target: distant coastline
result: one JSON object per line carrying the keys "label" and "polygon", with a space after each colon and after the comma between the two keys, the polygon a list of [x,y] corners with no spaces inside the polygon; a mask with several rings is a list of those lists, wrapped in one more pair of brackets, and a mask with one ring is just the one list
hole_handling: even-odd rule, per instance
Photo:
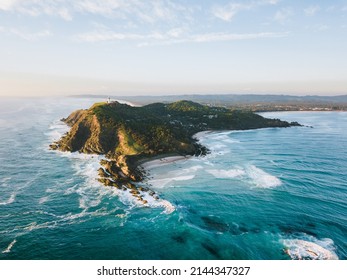
{"label": "distant coastline", "polygon": [[[309,95],[302,96],[296,95],[258,94],[191,94],[187,95],[137,96],[110,96],[114,100],[126,100],[138,106],[145,105],[155,102],[159,102],[170,103],[184,99],[188,99],[205,105],[214,106],[220,106],[232,109],[248,110],[254,112],[268,112],[297,111],[347,111],[347,95],[335,95],[331,96]],[[70,97],[79,98],[77,97],[86,98],[84,97],[100,99],[109,97],[106,95],[74,95]]]}

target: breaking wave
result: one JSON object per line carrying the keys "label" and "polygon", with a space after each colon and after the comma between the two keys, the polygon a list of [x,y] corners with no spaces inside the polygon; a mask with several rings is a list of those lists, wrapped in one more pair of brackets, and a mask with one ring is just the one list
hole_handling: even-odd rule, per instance
{"label": "breaking wave", "polygon": [[0,202],[0,205],[7,205],[13,203],[15,200],[17,193],[12,193],[9,198],[5,201]]}
{"label": "breaking wave", "polygon": [[15,238],[8,246],[5,250],[2,251],[3,254],[10,253],[12,248],[17,241],[16,240]]}
{"label": "breaking wave", "polygon": [[69,131],[69,127],[63,122],[59,120],[55,121],[49,126],[49,131],[44,134],[47,136],[48,136],[50,143],[51,143],[60,139],[65,133]]}
{"label": "breaking wave", "polygon": [[65,157],[69,157],[73,162],[72,166],[75,171],[77,176],[81,176],[85,178],[85,184],[77,184],[66,190],[65,194],[70,194],[75,193],[79,195],[79,208],[86,211],[91,208],[99,206],[104,198],[116,197],[124,204],[133,207],[133,206],[142,207],[164,208],[164,213],[169,214],[173,212],[175,208],[170,202],[162,199],[156,199],[149,195],[148,192],[144,192],[140,191],[140,197],[148,202],[145,204],[132,195],[129,190],[122,190],[112,187],[105,187],[104,185],[97,181],[98,175],[98,170],[101,166],[99,161],[105,157],[103,156],[89,155],[78,153],[60,153]]}
{"label": "breaking wave", "polygon": [[244,170],[240,168],[241,169],[233,169],[227,170],[213,169],[205,170],[212,175],[217,178],[224,179],[230,178],[234,178],[242,176],[246,174]]}
{"label": "breaking wave", "polygon": [[[150,185],[152,187],[156,189],[167,187],[175,183],[176,182],[182,181],[186,181],[194,179],[196,175],[199,170],[203,169],[203,166],[199,165],[195,165],[187,168],[181,169],[177,169],[166,172],[165,173],[161,172],[156,172],[156,171],[155,168],[165,166],[163,165],[159,166],[155,166],[154,169],[151,165],[149,169],[148,169],[153,177],[150,178],[146,180],[146,183]],[[192,159],[187,160],[190,162]]]}
{"label": "breaking wave", "polygon": [[326,238],[322,239],[318,239],[312,236],[306,234],[302,234],[296,238],[283,239],[282,242],[285,248],[285,253],[289,255],[291,259],[296,260],[337,260],[339,259],[335,252],[335,249],[333,240]]}
{"label": "breaking wave", "polygon": [[221,179],[235,179],[242,180],[249,183],[252,187],[263,188],[273,188],[281,185],[282,183],[280,179],[270,174],[259,168],[254,165],[248,165],[227,170],[223,169],[208,169],[205,171],[212,175],[216,178]]}
{"label": "breaking wave", "polygon": [[282,183],[280,179],[253,165],[249,165],[245,170],[245,172],[249,179],[251,179],[251,183],[255,186],[259,188],[272,188],[280,186]]}

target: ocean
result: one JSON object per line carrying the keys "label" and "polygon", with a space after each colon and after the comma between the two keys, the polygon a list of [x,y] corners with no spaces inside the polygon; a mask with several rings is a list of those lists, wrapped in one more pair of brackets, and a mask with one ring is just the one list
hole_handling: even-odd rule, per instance
{"label": "ocean", "polygon": [[147,163],[148,177],[142,184],[148,186],[160,195],[161,201],[151,201],[147,207],[137,203],[132,196],[113,188],[104,186],[96,181],[101,156],[57,152],[49,150],[49,144],[61,137],[69,128],[59,120],[70,114],[73,110],[87,108],[99,100],[78,98],[2,98],[0,116],[0,259],[23,259],[27,260],[46,259],[137,259],[253,259],[347,259],[347,112],[285,112],[263,113],[264,116],[289,121],[297,121],[306,126],[300,127],[261,129],[257,130],[205,132],[197,135],[201,143],[209,148],[211,153],[203,157],[194,157],[168,162],[164,160]]}

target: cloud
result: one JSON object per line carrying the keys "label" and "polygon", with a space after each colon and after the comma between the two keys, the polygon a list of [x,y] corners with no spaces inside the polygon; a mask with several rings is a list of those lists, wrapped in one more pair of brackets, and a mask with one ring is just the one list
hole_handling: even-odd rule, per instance
{"label": "cloud", "polygon": [[317,28],[318,31],[324,31],[329,30],[329,26],[325,24],[320,24],[322,25],[318,25]]}
{"label": "cloud", "polygon": [[2,26],[0,26],[0,33],[11,35],[15,35],[15,36],[20,38],[24,40],[30,41],[34,41],[39,39],[42,38],[51,36],[53,34],[48,30],[44,30],[36,32],[29,32],[22,30],[24,29],[13,28],[9,28]]}
{"label": "cloud", "polygon": [[264,5],[268,4],[272,5],[276,5],[281,1],[279,0],[262,0],[264,1],[259,1],[258,3],[259,5],[263,4]]}
{"label": "cloud", "polygon": [[310,6],[305,9],[304,10],[305,14],[308,16],[313,16],[320,10],[320,6],[316,5],[317,6]]}
{"label": "cloud", "polygon": [[49,30],[45,30],[37,32],[32,33],[24,32],[20,30],[16,29],[12,29],[11,28],[10,33],[15,35],[25,40],[30,41],[34,41],[41,38],[46,37],[48,37],[52,35],[50,31]]}
{"label": "cloud", "polygon": [[1,0],[0,3],[0,10],[9,11],[17,1],[13,0]]}
{"label": "cloud", "polygon": [[46,15],[51,16],[60,17],[68,21],[72,19],[72,15],[71,15],[69,2],[65,0],[58,0],[54,1],[44,0],[1,0],[0,3],[0,10],[8,12],[17,13],[31,16],[36,17],[42,15]]}
{"label": "cloud", "polygon": [[238,3],[229,3],[228,5],[224,6],[215,6],[212,10],[213,15],[218,18],[224,21],[231,21],[234,16],[239,12],[243,10],[248,10],[252,8],[252,6]]}
{"label": "cloud", "polygon": [[94,32],[86,33],[78,35],[77,38],[80,41],[91,42],[112,41],[121,41],[125,40],[132,41],[153,39],[156,40],[163,40],[165,37],[165,35],[158,33],[141,34],[133,33],[121,33],[109,31],[105,31],[99,32],[100,31],[96,31]]}
{"label": "cloud", "polygon": [[273,38],[278,38],[287,36],[287,33],[286,33],[261,32],[263,33],[245,33],[241,34],[229,33],[213,33],[201,34],[192,36],[190,41],[193,42],[208,42],[229,41],[233,41],[248,40],[252,39]]}
{"label": "cloud", "polygon": [[0,10],[22,14],[35,17],[44,15],[58,17],[68,21],[72,20],[75,15],[80,14],[91,14],[106,17],[118,18],[124,20],[135,19],[143,22],[154,23],[160,20],[167,21],[176,19],[176,16],[183,17],[190,13],[190,9],[171,0],[149,0],[145,1],[133,0],[105,0],[101,1],[91,0],[76,0],[72,1],[66,0],[0,0]]}
{"label": "cloud", "polygon": [[228,22],[232,20],[236,14],[242,11],[250,10],[256,8],[260,6],[269,5],[275,5],[280,1],[278,0],[259,0],[257,1],[250,1],[245,3],[245,1],[241,2],[231,2],[225,5],[215,5],[212,9],[212,14],[216,17],[224,21]]}
{"label": "cloud", "polygon": [[279,3],[280,0],[269,0],[267,1],[269,4],[276,5],[278,3]]}
{"label": "cloud", "polygon": [[204,43],[215,42],[236,41],[257,39],[286,37],[289,33],[276,33],[272,32],[252,33],[228,33],[224,32],[214,33],[188,34],[183,31],[185,30],[173,29],[162,33],[158,32],[154,32],[146,34],[128,33],[121,33],[109,31],[97,31],[81,34],[77,36],[77,40],[84,42],[92,42],[92,43],[104,41],[136,41],[139,47],[162,45],[169,45],[187,43]]}
{"label": "cloud", "polygon": [[274,20],[282,24],[286,23],[288,20],[293,14],[293,12],[291,8],[284,8],[276,12],[275,17],[274,15]]}

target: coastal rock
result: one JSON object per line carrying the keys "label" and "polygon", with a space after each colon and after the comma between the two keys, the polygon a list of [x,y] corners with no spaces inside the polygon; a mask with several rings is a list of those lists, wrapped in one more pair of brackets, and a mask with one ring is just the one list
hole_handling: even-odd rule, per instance
{"label": "coastal rock", "polygon": [[110,174],[106,172],[103,168],[99,168],[98,171],[99,177],[109,177],[110,175]]}

